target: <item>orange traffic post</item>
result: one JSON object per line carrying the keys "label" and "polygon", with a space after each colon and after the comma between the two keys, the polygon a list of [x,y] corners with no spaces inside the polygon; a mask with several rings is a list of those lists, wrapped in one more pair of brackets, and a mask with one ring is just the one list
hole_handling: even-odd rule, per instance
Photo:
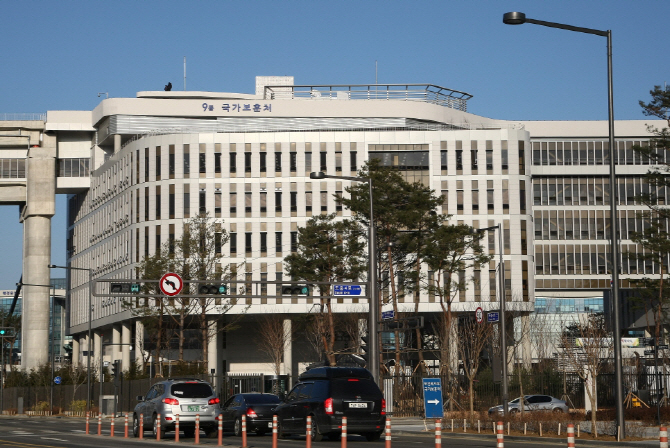
{"label": "orange traffic post", "polygon": [[342,425],[341,444],[341,448],[346,448],[347,444],[347,417],[343,415],[342,420]]}
{"label": "orange traffic post", "polygon": [[112,416],[110,423],[110,437],[114,437],[115,429],[115,416]]}
{"label": "orange traffic post", "polygon": [[247,447],[247,429],[246,416],[244,413],[241,418],[242,418],[241,425],[242,423],[242,447],[245,448]]}
{"label": "orange traffic post", "polygon": [[306,448],[311,448],[311,440],[312,422],[312,418],[311,416],[307,416],[306,425]]}
{"label": "orange traffic post", "polygon": [[223,427],[222,422],[222,414],[219,414],[217,420],[218,418],[218,446],[222,446]]}
{"label": "orange traffic post", "polygon": [[659,436],[660,448],[668,448],[668,440],[667,427],[661,426]]}
{"label": "orange traffic post", "polygon": [[567,425],[567,444],[568,448],[573,448],[575,447],[574,428],[574,424],[571,423]]}
{"label": "orange traffic post", "polygon": [[498,421],[500,422],[497,422],[497,443],[496,447],[499,448],[504,448],[504,425],[502,421]]}
{"label": "orange traffic post", "polygon": [[97,434],[100,435],[101,435],[102,425],[102,414],[98,414],[98,430]]}
{"label": "orange traffic post", "polygon": [[144,427],[143,420],[143,415],[141,412],[139,419],[139,439],[142,440],[143,438]]}
{"label": "orange traffic post", "polygon": [[161,414],[159,413],[156,418],[155,424],[156,430],[156,440],[160,440],[161,438]]}
{"label": "orange traffic post", "polygon": [[85,432],[88,436],[89,433],[89,423],[90,413],[88,412],[86,412],[86,416],[85,423],[86,423]]}
{"label": "orange traffic post", "polygon": [[175,442],[179,442],[180,429],[179,418],[179,414],[175,414]]}
{"label": "orange traffic post", "polygon": [[391,448],[391,419],[388,415],[386,418],[385,429],[385,448]]}
{"label": "orange traffic post", "polygon": [[124,438],[128,438],[128,413],[125,414],[124,429]]}
{"label": "orange traffic post", "polygon": [[436,419],[435,424],[435,447],[437,448],[441,448],[441,419]]}
{"label": "orange traffic post", "polygon": [[277,428],[277,415],[273,415],[272,430],[272,448],[277,448],[277,441],[278,437]]}
{"label": "orange traffic post", "polygon": [[200,415],[198,414],[196,414],[195,427],[195,444],[199,444],[200,423]]}

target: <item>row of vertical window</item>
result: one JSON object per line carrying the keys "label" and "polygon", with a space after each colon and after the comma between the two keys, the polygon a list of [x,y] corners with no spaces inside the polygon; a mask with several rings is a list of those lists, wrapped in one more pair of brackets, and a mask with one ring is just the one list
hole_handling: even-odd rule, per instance
{"label": "row of vertical window", "polygon": [[[468,181],[456,180],[456,214],[495,214],[495,197],[494,180],[489,180],[483,181],[477,180]],[[509,180],[503,178],[502,183],[502,214],[510,214],[510,193]],[[519,180],[519,211],[522,215],[526,213],[526,194],[525,181]],[[446,214],[449,209],[448,198],[449,196],[448,181],[441,182],[443,200],[442,209]],[[480,190],[480,185],[483,187],[485,182],[486,190],[485,196]],[[470,197],[469,201],[465,200],[466,196]],[[482,199],[486,200],[482,203]]]}
{"label": "row of vertical window", "polygon": [[9,178],[26,178],[25,158],[0,158],[0,178],[8,179]]}
{"label": "row of vertical window", "polygon": [[90,158],[69,158],[65,159],[57,159],[57,177],[90,177],[90,166],[89,168]]}
{"label": "row of vertical window", "polygon": [[[610,239],[610,210],[536,210],[534,214],[535,230],[535,240],[585,240]],[[618,210],[619,219],[618,224],[620,239],[625,240],[631,239],[634,233],[641,233],[650,228],[650,223],[648,219],[639,217],[636,210]],[[665,231],[670,232],[669,222],[665,220]]]}
{"label": "row of vertical window", "polygon": [[[447,142],[441,142],[440,161],[442,175],[448,175],[451,169],[455,169],[455,174],[463,174],[464,166],[469,166],[469,174],[494,174],[494,159],[493,140],[485,140],[484,160],[484,167],[481,163],[480,156],[482,152],[478,147],[478,141],[474,140],[470,142],[470,150],[463,149],[463,141],[456,141],[454,145],[455,166],[450,167],[448,162],[449,154],[447,147]],[[500,169],[502,174],[509,174],[509,159],[508,140],[501,141],[500,158]],[[525,141],[518,141],[518,174],[525,175]]]}
{"label": "row of vertical window", "polygon": [[[610,177],[572,177],[560,178],[533,178],[533,199],[534,205],[609,205],[610,187]],[[665,186],[651,188],[647,181],[641,177],[617,177],[618,205],[639,205],[638,196],[650,196],[659,205],[665,205],[668,192]]]}
{"label": "row of vertical window", "polygon": [[[556,142],[532,142],[532,165],[609,165],[609,141],[560,141]],[[616,160],[618,165],[648,165],[670,162],[670,150],[659,149],[655,152],[659,158],[655,163],[633,150],[633,146],[647,146],[649,141],[616,141]]]}
{"label": "row of vertical window", "polygon": [[[604,244],[587,244],[583,245],[575,244],[543,244],[535,246],[535,262],[537,275],[578,275],[609,274],[611,270],[611,258],[609,246]],[[643,258],[644,252],[643,247],[632,244],[621,244],[620,275],[633,274],[650,275],[660,273],[660,265],[652,260]],[[666,256],[663,263],[666,272],[670,256]]]}

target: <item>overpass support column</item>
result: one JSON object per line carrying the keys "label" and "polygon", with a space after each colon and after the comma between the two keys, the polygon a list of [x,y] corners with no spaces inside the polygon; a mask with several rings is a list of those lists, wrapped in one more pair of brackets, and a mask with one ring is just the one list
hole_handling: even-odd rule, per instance
{"label": "overpass support column", "polygon": [[121,350],[122,370],[125,371],[130,368],[130,352],[131,334],[130,321],[125,321],[120,325],[122,325],[121,332],[121,341],[124,345],[121,346]]}

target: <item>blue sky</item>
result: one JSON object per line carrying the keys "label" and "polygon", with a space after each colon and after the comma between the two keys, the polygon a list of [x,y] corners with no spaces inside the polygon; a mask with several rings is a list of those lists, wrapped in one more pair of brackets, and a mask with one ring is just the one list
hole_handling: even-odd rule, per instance
{"label": "blue sky", "polygon": [[[670,11],[670,1],[570,0],[552,1],[393,1],[154,1],[3,1],[0,22],[3,47],[0,69],[0,113],[40,113],[49,110],[90,110],[98,104],[100,91],[112,97],[134,97],[137,91],[160,90],[170,80],[175,91],[184,89],[183,60],[186,56],[186,89],[193,90],[253,93],[256,75],[293,75],[297,84],[374,84],[376,60],[379,83],[430,83],[470,93],[469,112],[488,117],[510,120],[599,120],[607,118],[606,38],[533,25],[509,26],[502,23],[503,12],[523,11],[529,18],[613,31],[614,110],[616,119],[644,119],[637,101],[648,100],[651,87],[670,82],[670,60],[664,35]],[[16,206],[0,206],[3,255],[0,259],[0,289],[12,289],[21,275],[21,227]],[[53,224],[52,262],[59,264],[65,262],[65,197],[59,197]]]}

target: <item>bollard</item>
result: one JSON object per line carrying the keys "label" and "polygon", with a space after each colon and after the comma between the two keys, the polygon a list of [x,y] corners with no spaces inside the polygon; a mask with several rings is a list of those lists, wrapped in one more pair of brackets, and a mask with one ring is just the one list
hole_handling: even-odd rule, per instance
{"label": "bollard", "polygon": [[542,424],[540,421],[539,426],[539,436],[542,437]]}
{"label": "bollard", "polygon": [[451,432],[454,432],[454,419],[451,419]]}
{"label": "bollard", "polygon": [[510,422],[507,422],[507,434],[509,437],[510,433]]}
{"label": "bollard", "polygon": [[341,444],[341,448],[346,448],[347,444],[347,417],[343,415],[342,419],[342,423]]}
{"label": "bollard", "polygon": [[385,448],[391,448],[391,442],[392,438],[391,433],[391,419],[388,415],[386,418],[385,431]]}
{"label": "bollard", "polygon": [[277,415],[273,415],[272,432],[272,448],[277,448],[277,440],[278,436],[277,431]]}
{"label": "bollard", "polygon": [[435,448],[441,448],[441,420],[437,419],[435,422]]}
{"label": "bollard", "polygon": [[497,443],[496,447],[499,448],[503,448],[504,446],[504,426],[502,421],[498,421],[500,422],[497,422]]}
{"label": "bollard", "polygon": [[85,424],[86,422],[85,432],[88,436],[89,432],[89,420],[90,416],[89,412],[86,412],[86,417]]}
{"label": "bollard", "polygon": [[480,420],[478,420],[477,423],[478,433],[481,433]]}
{"label": "bollard", "polygon": [[98,435],[101,435],[102,421],[102,414],[98,414]]}
{"label": "bollard", "polygon": [[194,443],[197,444],[199,444],[199,440],[200,424],[200,415],[198,414],[196,414],[195,427],[195,439]]}
{"label": "bollard", "polygon": [[575,447],[574,428],[574,424],[568,424],[567,427],[567,447],[569,448],[573,448]]}
{"label": "bollard", "polygon": [[161,439],[161,414],[159,413],[156,418],[155,424],[156,430],[156,440],[160,441],[159,440]]}
{"label": "bollard", "polygon": [[[218,445],[216,446],[222,446],[223,429],[223,425],[222,414],[218,414]],[[246,446],[246,442],[245,444],[243,440],[243,446]]]}
{"label": "bollard", "polygon": [[139,439],[142,440],[143,438],[144,425],[143,424],[143,415],[141,412],[139,420]]}
{"label": "bollard", "polygon": [[560,436],[561,432],[561,424],[559,421],[558,426],[557,435]]}
{"label": "bollard", "polygon": [[463,419],[463,425],[464,433],[467,432],[467,428],[466,419]]}
{"label": "bollard", "polygon": [[580,424],[578,424],[577,427],[577,438],[581,437],[580,436]]}
{"label": "bollard", "polygon": [[311,416],[307,416],[306,425],[306,448],[311,448],[311,429],[312,423]]}
{"label": "bollard", "polygon": [[667,427],[661,426],[659,436],[660,448],[668,448],[668,446]]}
{"label": "bollard", "polygon": [[175,414],[175,442],[179,442],[180,431],[179,414]]}
{"label": "bollard", "polygon": [[128,413],[125,414],[124,429],[124,438],[128,438]]}
{"label": "bollard", "polygon": [[247,447],[247,431],[246,420],[246,416],[244,413],[242,416],[242,447],[245,448]]}
{"label": "bollard", "polygon": [[110,437],[114,437],[115,429],[115,417],[114,415],[111,419],[110,428]]}

